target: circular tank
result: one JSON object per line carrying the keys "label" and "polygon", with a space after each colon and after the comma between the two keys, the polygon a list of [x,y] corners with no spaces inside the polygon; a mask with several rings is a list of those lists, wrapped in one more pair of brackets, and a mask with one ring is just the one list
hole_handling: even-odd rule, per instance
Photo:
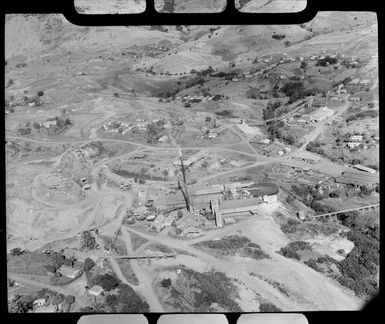
{"label": "circular tank", "polygon": [[279,190],[279,188],[276,184],[272,183],[264,182],[260,182],[262,183],[255,183],[246,188],[254,197],[258,197],[269,196],[278,194]]}

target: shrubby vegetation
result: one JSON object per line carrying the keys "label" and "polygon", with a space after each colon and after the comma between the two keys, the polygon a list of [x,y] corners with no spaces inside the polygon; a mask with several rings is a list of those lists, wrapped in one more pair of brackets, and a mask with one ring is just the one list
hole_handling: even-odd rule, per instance
{"label": "shrubby vegetation", "polygon": [[86,249],[91,250],[95,249],[97,244],[96,241],[95,237],[92,236],[91,232],[87,231],[83,231],[81,235],[81,249]]}
{"label": "shrubby vegetation", "polygon": [[283,121],[279,121],[275,122],[269,122],[266,130],[268,133],[270,139],[272,140],[277,139],[289,145],[292,145],[297,142],[297,138],[291,134],[283,131],[282,129],[285,125]]}
{"label": "shrubby vegetation", "polygon": [[120,280],[114,276],[111,275],[107,273],[102,275],[98,275],[92,279],[93,283],[93,284],[101,286],[105,291],[109,291],[116,287],[120,284]]}
{"label": "shrubby vegetation", "polygon": [[181,311],[192,310],[199,312],[208,312],[212,309],[211,306],[215,303],[227,311],[234,312],[239,312],[242,310],[235,301],[239,297],[237,289],[230,278],[227,277],[224,273],[212,271],[206,272],[198,272],[188,268],[182,267],[182,272],[179,278],[173,282],[173,285],[170,290],[170,294],[172,299],[172,304],[177,306]]}
{"label": "shrubby vegetation", "polygon": [[315,141],[310,141],[306,147],[306,150],[310,151],[310,152],[322,155],[324,155],[324,152],[322,148],[320,143]]}
{"label": "shrubby vegetation", "polygon": [[346,122],[348,123],[355,120],[359,119],[370,118],[374,118],[378,116],[379,114],[380,113],[376,110],[367,110],[363,111],[360,111],[355,114],[350,115],[347,117],[346,118]]}
{"label": "shrubby vegetation", "polygon": [[288,104],[295,102],[293,101],[299,100],[311,95],[315,95],[319,93],[319,89],[317,88],[307,88],[305,87],[305,83],[302,81],[294,81],[290,80],[282,87],[281,87],[280,91],[284,93],[286,96],[290,97]]}
{"label": "shrubby vegetation", "polygon": [[285,38],[287,36],[283,34],[273,34],[272,37],[274,39],[280,40]]}
{"label": "shrubby vegetation", "polygon": [[300,255],[296,252],[306,250],[311,250],[311,246],[310,243],[302,241],[296,241],[290,243],[286,246],[280,249],[279,253],[284,256],[288,258],[293,258],[299,260],[300,260]]}
{"label": "shrubby vegetation", "polygon": [[293,219],[289,218],[287,222],[287,223],[281,225],[280,228],[283,233],[287,234],[296,232],[298,225],[302,224],[301,223],[300,221]]}
{"label": "shrubby vegetation", "polygon": [[238,253],[239,255],[253,258],[257,260],[261,259],[270,258],[270,256],[263,251],[259,245],[251,241],[248,237],[236,235],[231,235],[229,236],[225,236],[220,239],[221,240],[204,241],[196,244],[195,246],[200,247],[206,248],[217,251],[222,254],[227,255],[233,255]]}
{"label": "shrubby vegetation", "polygon": [[263,112],[263,119],[266,120],[271,119],[277,117],[275,114],[275,110],[281,106],[281,103],[278,101],[273,102],[269,101],[267,104],[266,108]]}
{"label": "shrubby vegetation", "polygon": [[274,304],[265,302],[267,303],[261,303],[259,307],[259,311],[262,312],[282,312],[282,310],[274,305]]}
{"label": "shrubby vegetation", "polygon": [[234,115],[233,114],[231,111],[227,110],[221,110],[223,111],[219,111],[215,112],[216,115],[225,117],[230,118],[234,118],[238,117]]}
{"label": "shrubby vegetation", "polygon": [[32,293],[25,295],[20,295],[16,294],[12,299],[8,301],[8,311],[11,313],[26,313],[33,310],[34,308],[33,302],[37,299],[44,298],[46,301],[46,305],[50,304],[55,305],[62,304],[62,312],[68,312],[71,306],[75,301],[75,297],[72,295],[67,295],[65,296],[45,288]]}
{"label": "shrubby vegetation", "polygon": [[338,59],[336,58],[332,58],[328,56],[322,59],[319,59],[316,64],[316,66],[322,66],[324,67],[328,65],[333,65],[337,63],[338,61]]}

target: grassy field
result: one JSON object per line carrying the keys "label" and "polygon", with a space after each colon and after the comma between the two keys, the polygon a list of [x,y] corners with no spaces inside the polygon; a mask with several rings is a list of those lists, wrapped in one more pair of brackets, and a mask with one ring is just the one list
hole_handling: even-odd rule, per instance
{"label": "grassy field", "polygon": [[[241,311],[240,306],[234,301],[239,297],[237,289],[231,279],[227,277],[224,273],[212,271],[204,272],[198,272],[183,266],[177,266],[181,271],[177,278],[173,280],[165,287],[161,287],[161,294],[166,302],[173,310],[181,312],[191,311],[202,312],[206,312],[215,311],[215,308],[225,310],[223,311],[237,312]],[[170,267],[164,270],[175,272],[176,267]]]}
{"label": "grassy field", "polygon": [[42,276],[47,276],[47,270],[43,267],[46,265],[51,264],[51,260],[49,256],[41,253],[30,252],[26,252],[20,256],[16,256],[8,255],[7,258],[7,270],[12,273],[33,275]]}
{"label": "grassy field", "polygon": [[122,273],[129,283],[133,284],[134,285],[138,285],[139,283],[139,282],[131,266],[130,261],[129,259],[116,259]]}
{"label": "grassy field", "polygon": [[134,233],[130,233],[131,239],[132,249],[135,250],[137,249],[144,244],[148,242],[148,240]]}

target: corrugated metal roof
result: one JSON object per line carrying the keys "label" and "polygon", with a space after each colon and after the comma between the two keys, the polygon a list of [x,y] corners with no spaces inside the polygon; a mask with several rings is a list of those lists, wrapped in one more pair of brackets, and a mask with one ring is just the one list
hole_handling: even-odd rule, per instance
{"label": "corrugated metal roof", "polygon": [[222,210],[238,208],[245,207],[249,207],[257,205],[260,201],[260,199],[258,198],[249,198],[247,199],[243,199],[225,200],[221,201],[220,205],[220,209],[222,212]]}
{"label": "corrugated metal roof", "polygon": [[336,182],[338,182],[347,184],[366,185],[368,184],[379,183],[379,174],[372,174],[367,172],[355,171],[345,171],[340,176],[336,178]]}
{"label": "corrugated metal roof", "polygon": [[81,270],[79,269],[73,268],[68,266],[62,265],[58,270],[62,275],[67,276],[69,277],[74,276]]}
{"label": "corrugated metal roof", "polygon": [[371,173],[375,173],[377,171],[371,168],[360,165],[354,165],[354,169],[355,167],[356,169]]}

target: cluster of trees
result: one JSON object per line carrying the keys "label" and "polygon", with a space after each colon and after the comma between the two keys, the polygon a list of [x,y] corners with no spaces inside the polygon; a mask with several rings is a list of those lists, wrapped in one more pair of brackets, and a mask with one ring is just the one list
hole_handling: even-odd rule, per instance
{"label": "cluster of trees", "polygon": [[235,235],[232,235],[223,237],[219,240],[206,241],[196,244],[199,246],[203,246],[212,249],[227,251],[232,250],[237,250],[244,247],[245,246],[250,243],[252,243],[250,239],[244,236]]}
{"label": "cluster of trees", "polygon": [[167,91],[163,93],[161,93],[157,96],[159,96],[159,99],[166,99],[171,98],[172,100],[176,100],[175,99],[176,94],[181,90],[179,88],[175,88],[177,89]]}
{"label": "cluster of trees", "polygon": [[302,224],[301,223],[300,221],[294,219],[290,219],[290,217],[287,222],[287,223],[281,225],[280,228],[282,232],[286,234],[291,233],[292,233],[296,232],[298,225]]}
{"label": "cluster of trees", "polygon": [[95,237],[92,235],[90,231],[83,231],[81,235],[81,249],[95,250],[93,249],[95,249],[97,245]]}
{"label": "cluster of trees", "polygon": [[29,295],[20,295],[16,294],[8,303],[8,312],[13,313],[26,313],[29,311],[33,310],[33,305],[34,299]]}
{"label": "cluster of trees", "polygon": [[184,269],[183,273],[187,280],[187,282],[195,282],[198,289],[196,290],[191,289],[193,292],[194,302],[193,307],[199,312],[206,312],[210,310],[213,303],[217,303],[218,306],[232,312],[239,312],[242,310],[235,301],[239,296],[236,288],[232,282],[224,273],[212,271],[200,273],[190,269]]}
{"label": "cluster of trees", "polygon": [[229,110],[221,110],[223,111],[219,111],[215,112],[216,115],[229,118],[234,118],[237,116],[233,115],[233,112]]}
{"label": "cluster of trees", "polygon": [[[56,271],[63,265],[70,266],[71,268],[76,260],[74,256],[67,258],[66,256],[59,252],[54,251],[50,254],[51,262],[50,264],[44,266],[45,269],[50,272],[56,274]],[[57,272],[57,276],[60,276],[59,272],[58,274]]]}
{"label": "cluster of trees", "polygon": [[302,69],[305,69],[307,66],[308,65],[306,61],[302,61],[300,65],[301,70]]}
{"label": "cluster of trees", "polygon": [[116,277],[107,273],[102,275],[98,275],[94,278],[93,279],[93,283],[102,287],[105,291],[109,291],[115,288],[120,284],[120,280]]}
{"label": "cluster of trees", "polygon": [[293,135],[284,131],[281,127],[284,127],[284,122],[282,121],[279,121],[275,122],[270,122],[268,125],[267,129],[266,129],[270,139],[272,140],[277,139],[289,145],[293,145],[297,142],[297,138]]}
{"label": "cluster of trees", "polygon": [[324,67],[328,65],[333,65],[337,63],[338,61],[338,59],[336,58],[332,58],[328,56],[324,57],[326,58],[320,59],[318,60],[316,64],[316,66],[320,66]]}
{"label": "cluster of trees", "polygon": [[243,254],[249,257],[253,258],[257,260],[265,259],[269,259],[270,257],[269,255],[262,250],[260,246],[254,243],[249,243],[243,250]]}
{"label": "cluster of trees", "polygon": [[246,92],[245,94],[247,98],[254,99],[261,99],[260,96],[261,98],[260,90],[258,88],[249,86],[249,88]]}
{"label": "cluster of trees", "polygon": [[379,114],[379,112],[375,110],[368,110],[364,111],[361,111],[355,114],[350,115],[346,118],[346,122],[348,123],[354,120],[368,118],[374,118],[378,116]]}
{"label": "cluster of trees", "polygon": [[214,70],[212,67],[213,66],[209,66],[207,69],[199,70],[201,71],[196,71],[196,75],[200,76],[204,76],[211,75],[212,72],[213,74]]}
{"label": "cluster of trees", "polygon": [[24,254],[26,252],[20,248],[16,247],[18,248],[14,248],[10,250],[10,254],[14,256],[19,256]]}
{"label": "cluster of trees", "polygon": [[168,288],[172,286],[172,280],[170,278],[167,278],[163,279],[160,283],[163,288]]}
{"label": "cluster of trees", "polygon": [[153,180],[162,181],[166,180],[162,177],[154,175],[148,174],[146,168],[142,168],[140,172],[134,171],[130,171],[122,169],[119,169],[113,170],[113,172],[123,177],[129,178],[133,178],[135,182],[135,183],[144,184],[146,180]]}
{"label": "cluster of trees", "polygon": [[[163,11],[170,12],[172,12],[173,8],[173,1],[167,0],[169,1],[164,1],[164,6]],[[150,30],[157,30],[162,32],[166,32],[169,30],[160,25],[152,25],[151,27],[150,25]],[[171,2],[171,6],[170,8],[170,4]]]}
{"label": "cluster of trees", "polygon": [[325,152],[324,151],[321,147],[321,144],[319,142],[315,141],[310,141],[306,147],[306,150],[317,154],[324,155]]}
{"label": "cluster of trees", "polygon": [[259,311],[262,312],[282,312],[282,310],[274,305],[275,304],[264,302],[266,303],[261,303],[259,307]]}
{"label": "cluster of trees", "polygon": [[9,79],[8,80],[6,84],[6,88],[8,88],[14,84],[13,78],[12,80],[11,78]]}
{"label": "cluster of trees", "polygon": [[285,38],[287,36],[283,34],[273,34],[272,37],[274,39],[280,40]]}
{"label": "cluster of trees", "polygon": [[75,297],[72,295],[67,295],[65,296],[49,290],[45,288],[27,295],[20,295],[16,294],[8,303],[8,309],[10,313],[26,313],[34,309],[33,302],[37,299],[43,298],[47,300],[46,304],[58,305],[62,303],[64,312],[68,312],[71,306],[75,301]]}
{"label": "cluster of trees", "polygon": [[88,271],[94,267],[95,263],[92,259],[88,258],[86,258],[83,265],[83,270],[84,272]]}
{"label": "cluster of trees", "polygon": [[281,102],[277,101],[273,102],[269,101],[267,104],[266,108],[263,112],[263,116],[264,120],[267,120],[276,117],[275,114],[275,110],[281,106]]}
{"label": "cluster of trees", "polygon": [[335,190],[323,189],[321,192],[318,185],[314,186],[306,185],[292,185],[291,188],[292,192],[306,205],[311,208],[318,213],[325,213],[332,212],[335,210],[326,204],[322,203],[322,200],[329,197],[332,198],[337,198],[347,194],[343,188],[339,188]]}
{"label": "cluster of trees", "polygon": [[336,265],[342,276],[338,280],[341,284],[350,288],[359,296],[369,296],[374,294],[378,288],[376,277],[378,272],[379,262],[379,236],[377,237],[365,234],[360,231],[354,230],[347,233],[347,238],[353,242],[354,242],[354,248],[345,258]]}
{"label": "cluster of trees", "polygon": [[299,100],[308,96],[317,94],[320,90],[316,88],[308,88],[308,90],[305,86],[305,83],[302,81],[296,81],[290,80],[282,87],[281,87],[280,91],[283,92],[286,96],[290,97],[288,104],[289,104],[297,100]]}
{"label": "cluster of trees", "polygon": [[185,88],[187,89],[196,85],[198,85],[202,86],[206,81],[202,76],[198,76],[196,77],[195,77],[187,82],[186,81]]}
{"label": "cluster of trees", "polygon": [[117,293],[110,294],[106,294],[105,298],[103,303],[96,303],[93,307],[89,306],[80,309],[79,312],[86,312],[109,313],[143,313],[149,311],[149,305],[138,296],[135,292],[128,284],[120,283],[117,287]]}
{"label": "cluster of trees", "polygon": [[[26,105],[30,103],[35,103],[36,106],[38,106],[42,105],[40,98],[44,93],[41,91],[42,92],[38,92],[38,94],[33,96],[27,97],[29,96],[24,96],[23,100]],[[39,95],[39,93],[42,93],[42,95]]]}
{"label": "cluster of trees", "polygon": [[165,126],[165,122],[163,120],[159,120],[159,121],[152,123],[148,124],[146,127],[146,134],[147,140],[146,138],[147,143],[153,143],[157,141],[160,137],[164,135],[165,131],[164,124]]}

